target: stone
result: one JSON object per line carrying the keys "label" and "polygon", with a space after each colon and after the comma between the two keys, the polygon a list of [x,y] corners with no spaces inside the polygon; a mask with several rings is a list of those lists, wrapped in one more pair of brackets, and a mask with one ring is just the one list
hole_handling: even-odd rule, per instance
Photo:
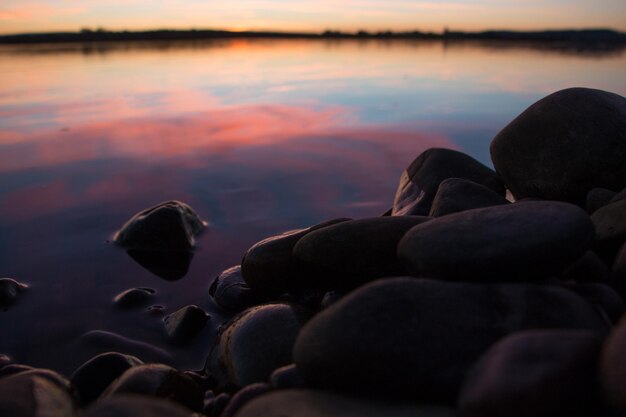
{"label": "stone", "polygon": [[500,340],[490,348],[473,367],[464,383],[459,399],[459,410],[464,417],[500,417],[505,416],[528,417],[544,416],[559,417],[584,417],[593,415],[600,402],[596,394],[596,365],[602,341],[600,337],[592,332],[581,330],[530,330],[512,334]]}
{"label": "stone", "polygon": [[268,304],[250,308],[235,316],[225,327],[221,328],[217,338],[212,345],[205,364],[205,372],[215,378],[217,386],[222,390],[232,391],[257,382],[265,382],[276,368],[292,363],[292,349],[294,341],[302,325],[308,317],[307,313],[294,306],[283,304]]}
{"label": "stone", "polygon": [[180,405],[160,398],[129,394],[120,394],[97,402],[83,413],[81,413],[81,417],[192,417],[192,412]]}
{"label": "stone", "polygon": [[265,297],[257,291],[253,291],[248,285],[243,278],[240,264],[227,269],[218,275],[213,281],[209,289],[209,294],[213,300],[218,306],[227,311],[236,313],[265,301]]}
{"label": "stone", "polygon": [[273,371],[270,377],[270,385],[275,389],[289,389],[306,388],[306,384],[295,364],[288,364],[290,365],[283,366]]}
{"label": "stone", "polygon": [[164,320],[164,326],[168,337],[171,341],[184,343],[188,341],[201,331],[205,326],[210,317],[204,310],[195,305],[188,305],[165,317]]}
{"label": "stone", "polygon": [[441,182],[449,178],[462,178],[486,186],[501,195],[505,196],[505,187],[495,172],[471,157],[463,153],[454,150],[438,148],[431,148],[419,155],[402,174],[395,196],[391,216],[406,215],[428,215],[434,198]]}
{"label": "stone", "polygon": [[554,274],[558,274],[585,253],[593,241],[593,227],[585,211],[570,203],[541,201],[529,201],[499,206],[469,210],[437,218],[414,227],[403,237],[398,246],[398,256],[411,275],[444,279],[502,281],[520,280],[525,281],[537,281]]}
{"label": "stone", "polygon": [[114,297],[114,302],[118,307],[125,308],[133,308],[141,306],[146,304],[150,302],[154,295],[156,291],[151,288],[140,287],[138,288],[131,288],[124,291],[120,293]]}
{"label": "stone", "polygon": [[597,210],[591,217],[595,230],[596,241],[600,242],[611,241],[616,241],[621,244],[626,241],[626,199],[622,199],[609,204]]}
{"label": "stone", "polygon": [[593,188],[588,192],[586,197],[585,208],[587,212],[591,215],[600,208],[610,203],[612,198],[616,195],[616,192],[603,188]]}
{"label": "stone", "polygon": [[31,370],[36,369],[36,368],[27,365],[19,364],[13,364],[9,363],[0,368],[0,378]]}
{"label": "stone", "polygon": [[544,328],[587,329],[602,335],[606,334],[606,325],[594,308],[585,300],[573,292],[558,286],[520,283],[481,284],[400,277],[378,280],[358,288],[336,303],[316,315],[302,329],[293,348],[294,361],[308,386],[330,390],[421,401],[432,401],[454,404],[467,370],[492,344],[506,335],[523,329]]}
{"label": "stone", "polygon": [[209,399],[205,401],[203,409],[203,414],[209,417],[220,417],[228,405],[231,399],[231,395],[227,393],[220,393],[220,394]]}
{"label": "stone", "polygon": [[619,95],[604,91],[585,88],[568,88],[549,95],[530,106],[496,135],[490,146],[491,157],[496,170],[516,199],[531,197],[571,202],[583,206],[588,192],[594,188],[604,188],[612,190],[622,190],[626,184],[626,99]]}
{"label": "stone", "polygon": [[328,392],[309,390],[282,390],[269,393],[256,398],[249,402],[237,413],[235,417],[382,417],[457,417],[458,415],[453,408],[409,403],[386,402],[367,398],[350,397]]}
{"label": "stone", "polygon": [[[310,232],[299,240],[294,247],[293,254],[310,269],[316,272],[301,285],[325,289],[350,289],[369,281],[382,277],[403,274],[404,268],[397,258],[396,251],[398,243],[408,230],[415,226],[430,221],[428,216],[390,216],[361,219],[343,222]],[[300,281],[305,277],[299,277]]]}
{"label": "stone", "polygon": [[266,383],[256,383],[247,386],[241,389],[234,395],[232,397],[220,415],[220,417],[234,417],[238,410],[251,400],[270,391],[270,386]]}
{"label": "stone", "polygon": [[207,226],[189,205],[181,202],[172,200],[161,203],[136,214],[120,228],[113,240],[120,246],[133,249],[182,251],[192,249],[195,245],[195,237]]}
{"label": "stone", "polygon": [[577,260],[569,266],[560,274],[559,279],[566,281],[589,282],[609,282],[611,278],[611,272],[608,266],[592,251],[590,250],[586,252]]}
{"label": "stone", "polygon": [[182,405],[192,410],[199,411],[202,409],[203,399],[203,391],[190,377],[169,366],[160,364],[144,364],[131,367],[128,369],[107,388],[101,396],[99,401],[106,400],[111,398],[120,394],[139,394],[169,399]]}
{"label": "stone", "polygon": [[146,362],[164,363],[168,364],[173,362],[173,356],[166,350],[145,342],[137,340],[112,332],[100,330],[93,330],[81,335],[80,341],[83,348],[94,348],[101,353],[112,351],[124,352],[137,357]]}
{"label": "stone", "polygon": [[626,352],[626,316],[622,316],[621,320],[615,327],[604,344],[600,357],[599,375],[604,397],[616,411],[616,415],[626,415],[626,355],[623,353]]}
{"label": "stone", "polygon": [[4,354],[0,354],[0,369],[12,363],[12,360],[8,355]]}
{"label": "stone", "polygon": [[614,203],[621,200],[626,199],[626,188],[624,188],[613,196],[610,201],[612,203]]}
{"label": "stone", "polygon": [[311,232],[328,226],[346,221],[351,219],[339,218],[326,221],[308,228],[289,231],[277,236],[267,238],[253,245],[246,253],[242,261],[241,272],[244,279],[251,289],[270,296],[282,295],[294,286],[292,280],[302,274],[304,269],[292,254],[293,249],[299,239]]}
{"label": "stone", "polygon": [[72,395],[68,390],[69,382],[60,375],[48,370],[46,373],[36,372],[41,370],[34,370],[17,373],[13,375],[0,378],[0,415],[9,417],[74,417],[75,404]]}
{"label": "stone", "polygon": [[0,308],[7,307],[15,302],[18,298],[20,293],[27,289],[28,285],[19,282],[11,278],[0,278]]}
{"label": "stone", "polygon": [[95,356],[80,366],[71,376],[71,381],[78,391],[80,401],[82,405],[86,405],[96,400],[110,384],[127,370],[144,363],[136,357],[115,352],[108,352]]}
{"label": "stone", "polygon": [[626,306],[622,297],[611,286],[601,283],[581,283],[574,285],[566,285],[567,288],[575,292],[579,295],[584,298],[595,308],[605,321],[607,330],[611,329],[624,313]]}
{"label": "stone", "polygon": [[428,215],[432,217],[438,217],[471,209],[509,204],[511,203],[502,195],[483,185],[468,180],[457,178],[450,178],[441,182],[433,201],[430,211]]}

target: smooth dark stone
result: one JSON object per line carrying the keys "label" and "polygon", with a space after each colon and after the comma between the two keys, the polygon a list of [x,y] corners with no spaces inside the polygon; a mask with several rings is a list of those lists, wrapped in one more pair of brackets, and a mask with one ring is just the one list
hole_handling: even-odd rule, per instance
{"label": "smooth dark stone", "polygon": [[453,280],[522,281],[538,281],[550,275],[559,273],[586,252],[593,240],[593,227],[585,211],[570,203],[539,201],[530,201],[506,205],[469,210],[434,219],[414,227],[403,237],[398,246],[398,255],[411,275]]}
{"label": "smooth dark stone", "polygon": [[0,378],[31,370],[36,369],[36,368],[27,365],[19,364],[5,364],[0,370]]}
{"label": "smooth dark stone", "polygon": [[306,388],[306,383],[295,364],[290,364],[276,369],[270,376],[270,385],[275,389],[289,389]]}
{"label": "smooth dark stone", "polygon": [[120,293],[114,297],[114,302],[118,307],[125,308],[132,308],[141,306],[146,304],[150,302],[154,295],[156,291],[151,288],[138,287],[140,288],[134,288],[128,289]]}
{"label": "smooth dark stone", "polygon": [[623,188],[622,190],[617,193],[611,198],[610,202],[613,203],[614,203],[621,200],[626,199],[626,188]]}
{"label": "smooth dark stone", "polygon": [[192,417],[192,412],[180,405],[170,401],[163,399],[141,395],[129,394],[119,394],[101,401],[99,401],[79,416],[84,417]]}
{"label": "smooth dark stone", "polygon": [[514,283],[502,284],[474,284],[402,277],[379,280],[357,289],[311,319],[302,329],[294,346],[294,362],[309,386],[331,390],[410,399],[414,401],[441,401],[454,404],[467,370],[492,344],[505,335],[524,329],[541,328],[589,329],[600,334],[606,334],[606,324],[592,306],[577,294],[558,286]]}
{"label": "smooth dark stone", "polygon": [[184,277],[187,273],[193,257],[193,251],[177,251],[155,250],[131,249],[126,252],[132,259],[152,273],[161,278],[168,281],[175,281]]}
{"label": "smooth dark stone", "polygon": [[88,404],[96,400],[112,382],[126,371],[132,367],[144,364],[141,360],[133,356],[114,352],[108,352],[96,356],[92,358],[79,367],[71,376],[71,381],[78,391],[80,402],[84,405]]}
{"label": "smooth dark stone", "polygon": [[212,398],[205,402],[203,409],[203,414],[209,417],[220,417],[228,405],[231,399],[231,395],[226,393],[220,393],[220,394]]}
{"label": "smooth dark stone", "polygon": [[325,293],[320,303],[320,309],[324,309],[335,303],[337,301],[341,299],[345,294],[345,293],[337,291],[338,290],[332,290]]}
{"label": "smooth dark stone", "polygon": [[0,308],[6,307],[14,303],[18,298],[20,293],[27,289],[28,285],[19,282],[11,278],[0,278]]}
{"label": "smooth dark stone", "polygon": [[330,220],[305,229],[293,230],[280,235],[267,238],[253,245],[246,253],[242,261],[242,275],[249,287],[256,291],[272,296],[279,295],[294,287],[293,280],[306,272],[292,253],[295,244],[304,236],[313,231],[332,225],[350,220],[345,218]]}
{"label": "smooth dark stone", "polygon": [[619,251],[614,263],[612,267],[612,271],[620,277],[626,281],[626,242]]}
{"label": "smooth dark stone", "polygon": [[206,360],[205,371],[215,379],[218,386],[223,390],[228,390],[232,391],[253,383],[267,381],[270,375],[276,368],[292,363],[292,349],[294,341],[302,325],[307,318],[306,314],[295,307],[284,304],[270,304],[251,308],[234,317],[220,332],[218,337],[213,344]]}
{"label": "smooth dark stone", "polygon": [[149,396],[166,398],[179,403],[192,410],[200,411],[202,408],[203,392],[199,386],[188,376],[171,367],[160,364],[144,364],[129,368],[107,388],[100,398],[107,399],[122,393],[150,395]]}
{"label": "smooth dark stone", "polygon": [[619,95],[604,91],[584,88],[569,88],[549,95],[530,106],[496,135],[490,146],[491,157],[496,170],[516,198],[533,197],[571,202],[584,207],[587,194],[593,188],[620,190],[626,186],[626,99]]}
{"label": "smooth dark stone", "polygon": [[592,251],[587,251],[577,260],[569,266],[560,274],[559,279],[566,281],[589,282],[601,282],[605,283],[610,281],[611,277],[611,271],[604,261]]}
{"label": "smooth dark stone", "polygon": [[616,415],[626,415],[626,316],[623,316],[604,344],[601,355],[599,372],[600,376],[601,384],[605,398],[616,409]]}
{"label": "smooth dark stone", "polygon": [[203,230],[206,225],[199,217],[191,207],[184,203],[177,201],[166,201],[138,213],[126,222],[114,238],[115,242],[122,246],[133,249],[181,251],[188,250],[195,246],[195,236]]}
{"label": "smooth dark stone", "polygon": [[325,289],[353,288],[365,282],[387,276],[392,276],[405,273],[404,269],[395,254],[398,243],[408,230],[415,226],[430,221],[428,216],[391,216],[370,218],[344,222],[313,231],[300,239],[294,247],[293,254],[316,273],[302,285]]}
{"label": "smooth dark stone", "polygon": [[188,305],[165,317],[164,322],[165,329],[168,337],[171,341],[184,343],[188,341],[201,331],[205,326],[210,317],[206,312],[197,306],[193,305]]}
{"label": "smooth dark stone", "polygon": [[626,306],[623,298],[611,286],[601,283],[582,283],[575,285],[566,285],[567,288],[575,292],[587,300],[603,317],[607,325],[607,329],[610,329],[620,318],[624,313]]}
{"label": "smooth dark stone", "polygon": [[249,307],[259,304],[266,299],[257,291],[253,291],[244,280],[241,271],[241,266],[233,266],[220,273],[213,281],[209,289],[209,294],[215,303],[220,307],[228,311],[237,313]]}
{"label": "smooth dark stone", "polygon": [[622,244],[626,239],[626,199],[622,199],[607,205],[597,210],[591,217],[595,230],[596,236],[596,240],[600,242],[607,241],[618,241]]}
{"label": "smooth dark stone", "polygon": [[166,363],[173,363],[173,356],[167,351],[148,343],[136,340],[111,332],[99,330],[93,330],[81,335],[80,340],[84,346],[95,347],[103,353],[110,351],[124,352],[128,354],[136,356],[145,362]]}
{"label": "smooth dark stone", "polygon": [[392,216],[405,215],[428,215],[434,198],[441,182],[449,178],[462,178],[484,185],[500,195],[505,195],[505,187],[495,172],[471,157],[460,152],[448,149],[434,148],[425,151],[416,158],[402,175],[396,192],[392,209]]}
{"label": "smooth dark stone", "polygon": [[599,404],[599,399],[596,393],[596,365],[602,341],[600,337],[592,332],[581,330],[531,330],[512,334],[500,340],[486,352],[468,374],[459,397],[459,406],[461,414],[465,417],[500,417],[504,416],[527,417],[547,416],[554,417],[585,417],[593,415]]}
{"label": "smooth dark stone", "polygon": [[0,354],[0,369],[12,363],[12,360],[8,355],[4,354]]}
{"label": "smooth dark stone", "polygon": [[588,192],[586,197],[585,208],[587,212],[591,215],[600,208],[610,203],[612,198],[618,193],[614,191],[603,188],[593,188]]}
{"label": "smooth dark stone", "polygon": [[438,217],[471,209],[510,204],[510,202],[502,195],[485,186],[472,181],[458,178],[450,178],[441,182],[433,201],[429,214],[432,217]]}
{"label": "smooth dark stone", "polygon": [[72,395],[68,390],[69,382],[60,375],[47,370],[43,374],[40,369],[35,369],[0,378],[0,416],[13,417],[73,417],[75,407]]}
{"label": "smooth dark stone", "polygon": [[266,394],[254,399],[244,406],[235,416],[240,417],[388,417],[458,417],[454,409],[450,408],[411,403],[385,402],[369,398],[363,398],[343,396],[335,393],[309,390],[282,390]]}
{"label": "smooth dark stone", "polygon": [[256,383],[247,386],[241,389],[234,395],[232,397],[223,411],[220,415],[220,417],[234,417],[237,412],[247,403],[257,397],[270,391],[270,386],[266,383]]}

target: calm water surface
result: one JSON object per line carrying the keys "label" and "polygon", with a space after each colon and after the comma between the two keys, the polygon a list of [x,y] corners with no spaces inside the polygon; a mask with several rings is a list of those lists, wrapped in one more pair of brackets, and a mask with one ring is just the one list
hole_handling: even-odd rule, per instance
{"label": "calm water surface", "polygon": [[[401,171],[424,149],[435,146],[459,149],[490,165],[488,147],[493,136],[524,108],[548,93],[571,86],[599,88],[626,95],[626,54],[622,51],[584,51],[468,43],[381,41],[293,41],[235,40],[210,42],[11,46],[0,46],[0,276],[11,276],[32,286],[19,303],[0,313],[0,352],[9,354],[21,362],[68,372],[96,353],[119,348],[115,343],[80,336],[92,330],[110,331],[169,351],[173,365],[191,368],[201,366],[213,334],[224,316],[210,301],[206,291],[215,274],[239,262],[247,247],[266,236],[335,217],[363,217],[380,215],[390,206]],[[200,238],[187,275],[178,281],[163,281],[108,241],[114,233],[134,212],[171,198],[188,202],[211,226]],[[114,295],[135,285],[156,288],[155,302],[170,312],[188,304],[197,304],[213,314],[211,326],[186,348],[169,345],[164,339],[161,318],[150,315],[143,309],[120,311],[111,304]]]}

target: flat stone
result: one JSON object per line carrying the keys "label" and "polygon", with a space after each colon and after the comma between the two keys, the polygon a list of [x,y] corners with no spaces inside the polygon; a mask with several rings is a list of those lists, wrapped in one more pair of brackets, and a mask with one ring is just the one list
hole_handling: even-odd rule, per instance
{"label": "flat stone", "polygon": [[154,295],[156,291],[151,288],[140,287],[138,288],[131,288],[124,291],[120,293],[115,296],[113,301],[118,307],[125,308],[133,308],[141,306],[146,304],[150,302]]}
{"label": "flat stone", "polygon": [[282,390],[269,393],[254,399],[247,404],[237,413],[235,417],[382,417],[458,417],[454,409],[445,407],[404,403],[378,401],[368,398],[350,397],[328,392],[309,390]]}
{"label": "flat stone", "polygon": [[294,287],[293,278],[302,275],[304,269],[292,254],[293,249],[299,239],[311,232],[322,228],[349,220],[344,217],[327,221],[308,228],[289,231],[277,236],[267,238],[253,245],[246,253],[242,261],[242,275],[249,287],[256,291],[272,296],[279,295]]}
{"label": "flat stone", "polygon": [[432,218],[472,209],[509,204],[511,203],[502,195],[483,185],[468,180],[457,178],[450,178],[441,182],[433,201],[429,214]]}
{"label": "flat stone", "polygon": [[68,390],[69,382],[59,374],[51,375],[52,370],[45,373],[33,372],[38,370],[19,372],[13,375],[0,378],[0,415],[10,417],[73,417],[75,408],[74,399]]}
{"label": "flat stone", "polygon": [[467,155],[460,152],[448,149],[432,148],[421,153],[402,174],[395,196],[391,214],[395,216],[402,215],[428,215],[434,198],[441,182],[449,178],[459,178],[466,179],[485,186],[501,195],[505,196],[505,187],[494,171]]}
{"label": "flat stone", "polygon": [[496,170],[516,198],[537,197],[545,199],[566,201],[584,206],[587,194],[592,188],[604,188],[612,190],[622,190],[626,184],[626,99],[619,95],[604,91],[584,88],[569,88],[549,95],[530,106],[496,135],[490,146],[491,157]]}
{"label": "flat stone", "polygon": [[78,391],[81,404],[86,405],[96,400],[110,384],[127,370],[144,363],[136,357],[115,352],[108,352],[96,356],[92,358],[79,367],[71,376],[71,381]]}
{"label": "flat stone", "polygon": [[217,305],[227,311],[236,313],[265,301],[265,297],[260,293],[251,289],[245,281],[242,275],[241,266],[237,265],[225,270],[214,279],[209,289],[209,295]]}
{"label": "flat stone", "polygon": [[605,398],[616,409],[616,415],[626,415],[626,317],[624,315],[605,342],[601,353],[599,374],[602,388]]}
{"label": "flat stone", "polygon": [[214,378],[218,386],[223,390],[235,390],[253,383],[267,381],[270,375],[275,369],[293,362],[292,357],[292,349],[294,341],[302,325],[308,317],[305,313],[292,306],[284,304],[268,304],[248,309],[236,316],[223,328],[212,346],[207,358],[205,368],[206,373]]}
{"label": "flat stone", "polygon": [[403,237],[398,246],[398,256],[411,275],[445,279],[504,281],[518,280],[537,281],[553,274],[558,274],[585,253],[593,241],[593,227],[586,212],[575,205],[559,202],[530,201],[470,210],[437,218],[414,227]]}
{"label": "flat stone", "polygon": [[171,341],[178,342],[185,342],[191,339],[203,329],[210,317],[206,312],[197,306],[193,305],[188,305],[165,317],[164,320],[164,326],[168,337]]}
{"label": "flat stone", "polygon": [[600,402],[596,392],[596,365],[602,341],[600,337],[592,332],[581,330],[530,330],[512,334],[500,340],[487,351],[469,373],[460,394],[459,407],[462,415],[469,417],[499,417],[513,415],[520,417],[550,416],[555,417],[584,417],[593,415]]}
{"label": "flat stone", "polygon": [[424,216],[389,216],[347,221],[310,232],[298,241],[293,250],[294,256],[302,261],[307,267],[316,272],[302,285],[325,289],[353,288],[365,282],[386,276],[392,276],[405,273],[404,268],[397,258],[396,251],[398,243],[408,230],[417,225],[427,222],[431,218]]}
{"label": "flat stone", "polygon": [[0,278],[0,308],[6,307],[14,303],[18,298],[20,293],[27,289],[28,285],[17,281],[11,278]]}
{"label": "flat stone", "polygon": [[510,333],[524,329],[544,328],[589,329],[603,336],[606,332],[606,324],[593,307],[585,300],[573,292],[558,286],[514,283],[500,284],[477,284],[410,278],[387,278],[367,284],[355,290],[336,303],[316,315],[302,329],[294,346],[294,362],[309,386],[331,390],[422,401],[433,401],[454,404],[467,370],[493,343]]}
{"label": "flat stone", "polygon": [[160,398],[129,394],[119,394],[98,402],[81,414],[81,417],[192,417],[192,412],[180,405]]}
{"label": "flat stone", "polygon": [[116,243],[127,248],[149,250],[188,250],[193,248],[195,244],[195,236],[203,230],[206,225],[189,205],[178,201],[167,201],[142,211],[133,216],[117,233],[113,239]]}

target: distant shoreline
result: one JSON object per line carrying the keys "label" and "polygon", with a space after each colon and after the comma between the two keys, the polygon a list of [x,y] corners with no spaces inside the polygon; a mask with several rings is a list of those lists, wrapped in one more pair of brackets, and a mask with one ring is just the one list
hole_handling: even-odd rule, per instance
{"label": "distant shoreline", "polygon": [[85,29],[79,32],[65,32],[0,35],[0,44],[26,44],[49,43],[88,42],[143,41],[194,40],[213,39],[252,39],[256,38],[275,39],[393,39],[436,40],[490,40],[536,42],[565,42],[573,44],[626,45],[626,33],[607,29],[524,31],[493,30],[478,32],[445,31],[440,33],[413,31],[409,32],[366,32],[362,31],[354,33],[334,31],[328,31],[321,33],[309,33],[265,31],[253,31],[237,32],[221,30],[161,30],[139,31],[123,31],[91,30]]}

